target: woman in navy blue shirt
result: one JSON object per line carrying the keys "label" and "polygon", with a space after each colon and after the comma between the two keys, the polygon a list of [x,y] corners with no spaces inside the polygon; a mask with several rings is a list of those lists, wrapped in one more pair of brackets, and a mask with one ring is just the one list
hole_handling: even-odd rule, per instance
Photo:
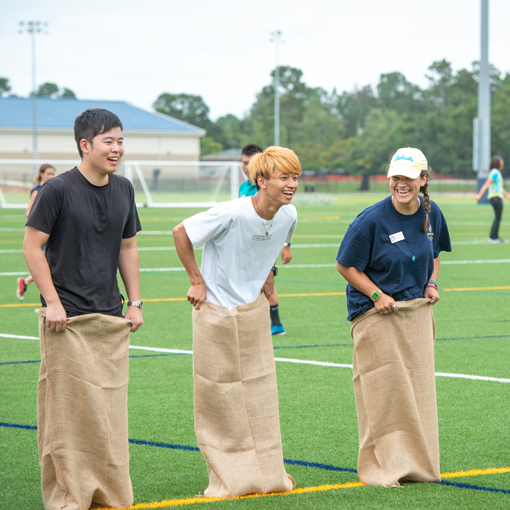
{"label": "woman in navy blue shirt", "polygon": [[430,172],[426,158],[419,149],[402,148],[393,156],[388,171],[391,196],[366,209],[353,221],[344,237],[337,256],[337,269],[347,281],[347,304],[354,346],[353,379],[357,406],[360,441],[358,472],[361,481],[370,485],[399,486],[399,480],[436,481],[440,480],[434,366],[435,325],[431,307],[440,300],[437,285],[441,251],[451,251],[448,229],[443,214],[427,193]]}

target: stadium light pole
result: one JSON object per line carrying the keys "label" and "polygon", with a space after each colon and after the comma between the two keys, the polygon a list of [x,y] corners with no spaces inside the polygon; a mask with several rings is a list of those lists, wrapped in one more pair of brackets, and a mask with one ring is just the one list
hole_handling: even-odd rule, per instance
{"label": "stadium light pole", "polygon": [[[38,159],[37,134],[37,109],[36,92],[37,94],[36,85],[36,34],[41,33],[47,28],[48,23],[37,21],[31,21],[23,22],[23,21],[19,23],[20,27],[19,32],[20,34],[27,33],[31,34],[32,44],[32,124],[33,146],[33,152],[32,159]],[[33,168],[34,177],[37,173],[37,164],[34,163]]]}
{"label": "stadium light pole", "polygon": [[[473,168],[477,173],[477,192],[481,189],[488,176],[488,167],[491,155],[491,101],[490,78],[490,71],[488,45],[489,21],[488,17],[489,13],[489,0],[481,0],[481,26],[480,49],[480,61],[478,91],[478,117],[474,119],[473,126]],[[478,203],[489,203],[486,194]]]}
{"label": "stadium light pole", "polygon": [[271,41],[275,42],[275,60],[274,91],[274,145],[279,147],[280,143],[280,112],[279,89],[279,43],[282,32],[278,30],[271,33]]}

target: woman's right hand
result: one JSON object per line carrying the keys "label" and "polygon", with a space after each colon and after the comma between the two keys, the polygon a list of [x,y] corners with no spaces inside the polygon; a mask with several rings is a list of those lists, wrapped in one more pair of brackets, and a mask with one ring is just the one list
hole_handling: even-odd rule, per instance
{"label": "woman's right hand", "polygon": [[384,294],[386,293],[381,293],[381,294],[378,300],[373,303],[377,311],[382,315],[386,315],[390,313],[394,313],[398,312],[398,308],[394,300],[391,296]]}

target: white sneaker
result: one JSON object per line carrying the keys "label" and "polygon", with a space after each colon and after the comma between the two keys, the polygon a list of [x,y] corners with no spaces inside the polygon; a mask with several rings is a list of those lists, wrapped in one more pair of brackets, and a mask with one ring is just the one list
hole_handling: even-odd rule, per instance
{"label": "white sneaker", "polygon": [[494,238],[489,238],[488,241],[489,242],[493,244],[498,244],[506,242],[502,239],[500,238],[492,239]]}

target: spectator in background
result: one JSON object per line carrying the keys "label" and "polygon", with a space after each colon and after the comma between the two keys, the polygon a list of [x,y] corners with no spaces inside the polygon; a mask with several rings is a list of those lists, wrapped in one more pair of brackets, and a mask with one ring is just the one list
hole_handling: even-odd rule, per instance
{"label": "spectator in background", "polygon": [[[44,164],[39,167],[38,174],[35,179],[36,186],[31,190],[29,202],[25,214],[28,219],[32,206],[37,196],[39,191],[46,181],[54,177],[55,169],[51,164]],[[17,281],[16,297],[21,301],[24,299],[24,294],[26,291],[28,286],[34,281],[31,275],[26,278],[20,277]]]}
{"label": "spectator in background", "polygon": [[510,195],[503,187],[503,178],[501,172],[504,166],[504,160],[499,156],[493,156],[489,165],[489,176],[488,178],[476,196],[476,200],[479,201],[487,190],[488,188],[488,198],[494,210],[495,218],[491,228],[490,235],[488,241],[495,244],[504,242],[504,240],[499,237],[499,228],[502,216],[503,208],[503,195],[505,195],[508,201],[510,199]]}

